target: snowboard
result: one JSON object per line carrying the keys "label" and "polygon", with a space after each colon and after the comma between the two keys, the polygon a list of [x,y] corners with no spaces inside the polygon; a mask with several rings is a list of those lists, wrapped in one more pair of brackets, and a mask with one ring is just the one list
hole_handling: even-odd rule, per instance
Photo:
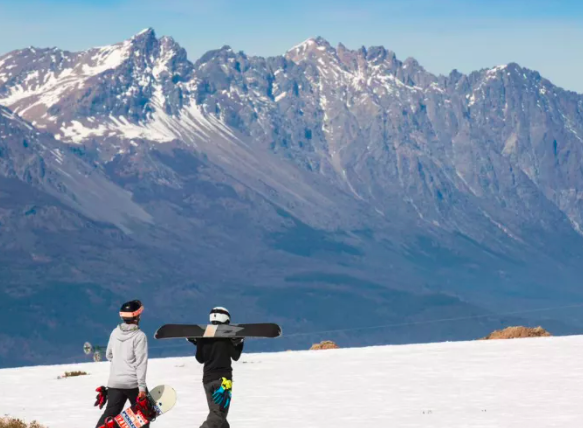
{"label": "snowboard", "polygon": [[105,425],[99,428],[140,428],[153,421],[158,417],[172,409],[176,403],[177,397],[175,390],[171,387],[167,385],[161,385],[154,388],[148,393],[145,406],[143,406],[137,403],[126,409],[118,415],[105,421]]}
{"label": "snowboard", "polygon": [[246,338],[250,337],[263,338],[275,338],[281,336],[282,332],[280,325],[270,323],[259,323],[255,324],[229,324],[211,325],[167,324],[160,327],[153,336],[157,339],[182,338]]}

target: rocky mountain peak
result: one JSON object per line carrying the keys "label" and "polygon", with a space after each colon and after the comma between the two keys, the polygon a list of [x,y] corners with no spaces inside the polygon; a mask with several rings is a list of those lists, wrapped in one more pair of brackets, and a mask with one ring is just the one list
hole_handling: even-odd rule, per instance
{"label": "rocky mountain peak", "polygon": [[177,50],[183,49],[179,44],[173,37],[167,36],[163,36],[159,38],[159,42],[161,46],[163,46],[168,49],[172,49]]}
{"label": "rocky mountain peak", "polygon": [[285,56],[289,59],[297,63],[301,62],[314,57],[320,57],[327,54],[335,54],[336,51],[327,40],[320,36],[309,38],[300,44],[295,46],[288,51]]}
{"label": "rocky mountain peak", "polygon": [[153,42],[158,40],[154,28],[147,28],[132,36],[128,41],[135,45],[154,43]]}
{"label": "rocky mountain peak", "polygon": [[389,50],[382,46],[372,46],[367,49],[366,54],[366,59],[374,64],[378,64],[384,62],[388,62],[392,64],[396,62],[397,60],[396,54],[392,51]]}
{"label": "rocky mountain peak", "polygon": [[150,66],[155,67],[157,63],[168,63],[172,61],[178,56],[181,61],[185,62],[187,57],[186,52],[172,37],[167,36],[163,36],[158,39],[155,32],[152,28],[148,28],[137,34],[122,44],[128,51],[127,59],[140,63],[145,63]]}
{"label": "rocky mountain peak", "polygon": [[221,48],[208,51],[203,55],[194,63],[194,67],[198,69],[208,63],[227,63],[233,60],[237,55],[228,44],[221,47]]}

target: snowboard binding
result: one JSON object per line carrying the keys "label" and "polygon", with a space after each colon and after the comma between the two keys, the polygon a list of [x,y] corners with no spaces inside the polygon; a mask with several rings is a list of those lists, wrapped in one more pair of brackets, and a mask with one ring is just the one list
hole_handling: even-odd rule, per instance
{"label": "snowboard binding", "polygon": [[151,422],[155,421],[157,417],[162,413],[157,407],[156,402],[148,392],[147,396],[141,399],[138,399],[135,405],[135,410],[140,412]]}

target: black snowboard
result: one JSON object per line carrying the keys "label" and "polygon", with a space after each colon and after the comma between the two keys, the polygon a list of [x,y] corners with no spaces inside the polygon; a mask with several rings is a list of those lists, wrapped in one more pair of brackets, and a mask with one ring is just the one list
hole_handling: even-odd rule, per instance
{"label": "black snowboard", "polygon": [[180,338],[237,338],[254,337],[273,338],[281,336],[282,332],[279,325],[271,323],[259,323],[257,324],[207,325],[169,324],[161,326],[156,332],[154,336],[157,339]]}

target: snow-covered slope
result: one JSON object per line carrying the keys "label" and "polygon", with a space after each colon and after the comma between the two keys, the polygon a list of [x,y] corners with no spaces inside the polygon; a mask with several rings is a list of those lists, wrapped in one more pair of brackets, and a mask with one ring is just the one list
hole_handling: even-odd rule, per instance
{"label": "snow-covered slope", "polygon": [[[325,428],[351,428],[355,426],[447,428],[464,427],[519,428],[577,427],[583,417],[580,402],[583,391],[583,335],[572,337],[525,339],[509,341],[464,342],[423,345],[377,347],[316,352],[312,351],[245,355],[235,368],[234,399],[230,419],[232,427],[245,428]],[[0,384],[5,392],[0,403],[0,413],[38,420],[54,428],[76,428],[93,425],[101,413],[92,406],[95,387],[107,381],[108,363],[92,363],[83,365],[53,366],[0,370]],[[206,404],[201,385],[201,368],[192,357],[151,360],[148,381],[151,386],[163,383],[173,385],[178,393],[178,405],[154,424],[158,428],[200,425],[206,416]],[[87,370],[90,376],[57,380],[65,370]]]}

